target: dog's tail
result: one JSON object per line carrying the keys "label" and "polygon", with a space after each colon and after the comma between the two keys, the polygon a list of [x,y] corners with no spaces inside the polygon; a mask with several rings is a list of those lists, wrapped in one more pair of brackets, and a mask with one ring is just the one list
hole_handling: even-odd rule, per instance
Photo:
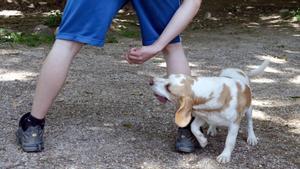
{"label": "dog's tail", "polygon": [[253,70],[252,70],[246,74],[250,77],[252,77],[257,76],[262,74],[266,68],[266,66],[267,68],[270,62],[269,60],[265,60],[259,67]]}

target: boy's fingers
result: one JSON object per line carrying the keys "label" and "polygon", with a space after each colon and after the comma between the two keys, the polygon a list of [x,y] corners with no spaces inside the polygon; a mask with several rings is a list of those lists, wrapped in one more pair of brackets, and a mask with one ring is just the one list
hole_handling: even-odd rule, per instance
{"label": "boy's fingers", "polygon": [[141,64],[145,61],[143,61],[143,57],[141,57],[142,53],[141,54],[141,49],[137,48],[131,48],[130,50],[122,55],[122,58],[126,59],[129,64]]}
{"label": "boy's fingers", "polygon": [[130,52],[133,51],[137,51],[139,49],[137,48],[132,48],[131,47]]}
{"label": "boy's fingers", "polygon": [[127,51],[126,53],[124,53],[121,57],[126,60],[129,64],[133,64],[132,63],[128,56],[128,55]]}
{"label": "boy's fingers", "polygon": [[128,60],[128,53],[127,52],[125,53],[120,57],[122,58]]}
{"label": "boy's fingers", "polygon": [[128,58],[126,59],[129,64],[132,64],[132,61]]}
{"label": "boy's fingers", "polygon": [[141,50],[136,48],[132,48],[132,50],[131,48],[129,52],[130,54],[131,55],[140,56],[141,54]]}
{"label": "boy's fingers", "polygon": [[131,60],[135,60],[138,61],[142,60],[142,57],[138,56],[130,55],[127,57]]}

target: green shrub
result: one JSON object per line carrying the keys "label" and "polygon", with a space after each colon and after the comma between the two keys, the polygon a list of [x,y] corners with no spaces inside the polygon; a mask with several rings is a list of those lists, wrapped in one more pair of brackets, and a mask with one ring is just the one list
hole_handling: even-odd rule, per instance
{"label": "green shrub", "polygon": [[138,38],[140,35],[138,30],[123,29],[122,30],[118,32],[121,36],[128,38]]}
{"label": "green shrub", "polygon": [[106,43],[118,43],[117,37],[111,34],[108,34],[107,38],[106,36]]}
{"label": "green shrub", "polygon": [[297,21],[300,21],[300,8],[291,12],[292,16],[296,18]]}
{"label": "green shrub", "polygon": [[32,34],[27,33],[17,32],[8,32],[7,30],[0,28],[0,43],[8,42],[13,43],[22,44],[33,47],[38,46],[44,43],[51,43],[55,40],[54,36],[45,35],[41,35],[30,33]]}
{"label": "green shrub", "polygon": [[61,12],[57,11],[54,12],[50,14],[50,15],[46,17],[44,24],[50,27],[58,27],[61,21],[62,16]]}

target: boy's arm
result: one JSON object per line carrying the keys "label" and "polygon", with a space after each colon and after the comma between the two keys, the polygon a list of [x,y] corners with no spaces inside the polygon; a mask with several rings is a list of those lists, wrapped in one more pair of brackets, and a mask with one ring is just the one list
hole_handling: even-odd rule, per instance
{"label": "boy's arm", "polygon": [[127,53],[124,56],[127,61],[132,64],[141,64],[148,60],[154,56],[159,52],[165,48],[169,43],[172,40],[182,32],[192,20],[193,18],[197,13],[201,5],[201,0],[184,0],[183,2],[174,15],[161,35],[155,43],[149,46],[144,46],[141,48],[133,48]]}

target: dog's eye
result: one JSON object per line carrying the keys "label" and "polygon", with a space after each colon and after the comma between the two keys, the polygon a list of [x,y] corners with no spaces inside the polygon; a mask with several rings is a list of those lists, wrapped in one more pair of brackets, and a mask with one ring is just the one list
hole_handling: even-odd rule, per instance
{"label": "dog's eye", "polygon": [[165,86],[166,92],[167,90],[170,94],[171,93],[170,89],[168,88],[170,88],[170,84],[168,84]]}

